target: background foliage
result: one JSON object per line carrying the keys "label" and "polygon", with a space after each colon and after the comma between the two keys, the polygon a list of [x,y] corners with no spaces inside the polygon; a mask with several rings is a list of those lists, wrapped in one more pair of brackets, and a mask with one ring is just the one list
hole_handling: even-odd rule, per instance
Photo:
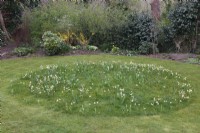
{"label": "background foliage", "polygon": [[[128,0],[124,1],[116,0],[109,0],[104,2],[94,1],[79,1],[75,2],[69,1],[51,1],[41,4],[39,0],[24,0],[16,1],[12,0],[7,2],[0,8],[5,12],[12,12],[8,15],[9,20],[6,24],[10,32],[23,22],[28,21],[22,18],[27,18],[30,23],[29,27],[31,32],[31,38],[33,45],[41,45],[42,36],[44,32],[51,31],[56,34],[60,34],[61,36],[67,38],[65,41],[71,45],[94,45],[105,51],[110,51],[114,45],[124,50],[138,51],[142,49],[148,49],[152,43],[161,52],[174,52],[176,47],[175,40],[185,40],[181,44],[181,50],[186,46],[185,52],[190,52],[192,48],[193,42],[197,37],[195,39],[196,31],[196,23],[198,18],[200,6],[199,1],[187,1],[179,2],[163,1],[164,5],[161,12],[161,21],[155,21],[152,17],[150,10],[142,8],[137,0]],[[143,45],[146,41],[148,45]],[[153,52],[147,52],[147,54],[151,54]]]}
{"label": "background foliage", "polygon": [[[178,37],[179,37],[186,40],[188,40],[183,44],[189,47],[190,44],[191,46],[190,42],[195,36],[197,19],[198,17],[199,4],[198,2],[194,2],[188,1],[186,2],[178,3],[173,7],[171,7],[167,16],[168,17],[164,20],[168,22],[161,26],[160,39],[161,39],[160,42],[162,43],[162,47],[160,47],[161,51],[166,51],[170,49],[170,48],[175,50],[175,46],[174,39]],[[189,48],[188,48],[187,52],[190,52]]]}

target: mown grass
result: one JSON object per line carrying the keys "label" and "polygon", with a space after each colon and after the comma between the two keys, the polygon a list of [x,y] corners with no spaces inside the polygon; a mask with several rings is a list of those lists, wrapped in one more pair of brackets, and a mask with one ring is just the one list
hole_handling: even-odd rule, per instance
{"label": "mown grass", "polygon": [[[2,122],[0,130],[4,133],[15,132],[45,132],[43,133],[50,132],[54,133],[57,132],[103,132],[101,133],[108,132],[110,133],[115,132],[175,132],[187,132],[198,133],[200,125],[200,98],[198,97],[200,93],[200,87],[199,83],[200,75],[200,68],[198,65],[194,65],[186,64],[170,61],[154,59],[142,57],[126,57],[120,56],[100,55],[95,56],[82,56],[60,57],[29,58],[17,59],[0,61],[0,82],[1,114],[1,122]],[[24,103],[18,100],[17,96],[9,94],[8,88],[14,80],[18,80],[20,76],[27,72],[32,71],[38,70],[41,65],[45,66],[46,65],[55,64],[60,65],[71,64],[75,62],[79,62],[81,61],[108,61],[106,62],[114,61],[142,63],[146,63],[150,64],[161,65],[168,69],[180,73],[184,77],[186,76],[191,82],[191,84],[194,89],[194,94],[191,100],[191,104],[181,109],[167,113],[149,116],[131,116],[127,117],[113,116],[83,116],[76,114],[69,114],[63,113],[49,109],[49,110],[38,103],[39,104],[30,104]]]}

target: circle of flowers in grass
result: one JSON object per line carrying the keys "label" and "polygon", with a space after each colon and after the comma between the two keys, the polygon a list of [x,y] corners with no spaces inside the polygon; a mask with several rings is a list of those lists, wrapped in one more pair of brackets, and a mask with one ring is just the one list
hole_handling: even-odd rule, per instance
{"label": "circle of flowers in grass", "polygon": [[181,108],[187,104],[191,96],[193,90],[186,78],[163,67],[149,64],[138,64],[131,62],[127,63],[113,62],[79,62],[69,65],[53,65],[41,66],[39,71],[32,72],[25,74],[21,80],[22,80],[25,89],[29,91],[29,94],[33,94],[35,99],[46,99],[50,106],[60,111],[68,113],[88,115],[112,115],[116,116],[143,115],[149,115],[167,112]]}

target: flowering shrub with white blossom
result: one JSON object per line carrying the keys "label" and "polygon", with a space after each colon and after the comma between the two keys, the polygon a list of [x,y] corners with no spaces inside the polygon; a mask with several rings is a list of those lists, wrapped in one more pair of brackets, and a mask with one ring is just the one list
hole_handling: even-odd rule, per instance
{"label": "flowering shrub with white blossom", "polygon": [[44,99],[48,102],[50,106],[58,110],[68,113],[72,113],[86,115],[112,115],[117,116],[140,115],[153,115],[178,109],[184,106],[189,102],[193,89],[186,77],[183,77],[179,74],[163,67],[150,64],[137,64],[133,62],[124,63],[120,62],[105,62],[77,62],[73,64],[65,65],[53,65],[41,66],[39,71],[31,72],[24,75],[21,79],[21,89],[27,91],[28,95],[33,95],[36,100]]}

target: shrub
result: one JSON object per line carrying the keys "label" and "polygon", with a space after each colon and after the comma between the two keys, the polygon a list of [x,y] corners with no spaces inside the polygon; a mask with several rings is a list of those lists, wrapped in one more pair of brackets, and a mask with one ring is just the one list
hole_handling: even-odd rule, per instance
{"label": "shrub", "polygon": [[175,45],[173,41],[173,33],[171,31],[171,27],[168,25],[163,25],[165,26],[161,26],[160,29],[158,37],[158,44],[159,42],[158,48],[160,52],[171,52],[175,50]]}
{"label": "shrub", "polygon": [[75,46],[69,45],[69,48],[72,50],[83,50],[84,49],[83,46],[79,45]]}
{"label": "shrub", "polygon": [[0,28],[0,47],[4,45],[4,35],[2,30]]}
{"label": "shrub", "polygon": [[89,39],[88,41],[87,37],[81,32],[82,33],[69,32],[65,33],[60,33],[58,34],[61,39],[66,43],[67,43],[71,45],[83,45],[83,46],[88,44],[89,43]]}
{"label": "shrub", "polygon": [[29,54],[33,53],[34,49],[33,51],[33,48],[19,47],[17,48],[15,48],[13,52],[15,52],[13,53],[20,57],[21,56],[25,56]]}
{"label": "shrub", "polygon": [[139,48],[139,53],[142,54],[152,54],[153,52],[153,51],[157,53],[158,53],[158,48],[157,50],[156,44],[149,42],[142,42]]}
{"label": "shrub", "polygon": [[[200,48],[198,44],[198,48],[196,49],[195,54],[200,54]],[[198,43],[199,44],[199,43]]]}
{"label": "shrub", "polygon": [[70,49],[75,50],[83,50],[96,51],[98,50],[98,47],[96,46],[91,45],[83,46],[82,45],[72,46],[70,44],[69,48],[70,46]]}
{"label": "shrub", "polygon": [[92,44],[97,44],[103,40],[101,36],[107,36],[107,32],[108,30],[123,24],[126,18],[123,11],[118,9],[112,8],[103,4],[89,3],[88,5],[80,4],[75,4],[71,2],[58,1],[53,3],[50,2],[31,11],[29,16],[31,33],[32,38],[41,38],[42,34],[46,31],[50,30],[55,33],[64,33],[62,34],[70,33],[74,33],[77,37],[81,38],[80,33],[84,35],[84,41],[85,39],[88,45],[89,41],[93,40],[95,43],[92,42]]}
{"label": "shrub", "polygon": [[200,63],[200,55],[197,56],[198,63]]}
{"label": "shrub", "polygon": [[[162,14],[162,19],[160,23],[159,21],[159,26],[160,30],[159,32],[158,39],[159,45],[158,45],[160,52],[174,52],[176,49],[176,42],[178,45],[180,41],[180,47],[181,48],[181,46],[186,45],[183,47],[187,48],[185,51],[187,50],[187,52],[191,49],[189,45],[193,38],[194,40],[195,28],[196,20],[198,12],[198,2],[196,1],[185,1],[183,2],[179,2],[171,6],[171,2],[170,4],[169,2],[166,10],[167,11]],[[184,49],[180,49],[179,50],[183,50]]]}
{"label": "shrub", "polygon": [[113,45],[111,52],[111,53],[115,54],[119,53],[120,50],[119,47],[117,47]]}
{"label": "shrub", "polygon": [[121,27],[113,28],[110,32],[109,39],[108,37],[109,42],[116,44],[116,46],[117,46],[122,49],[134,50],[138,50],[138,49],[141,44],[141,42],[146,41],[150,42],[153,38],[152,37],[151,30],[152,32],[153,23],[152,19],[149,14],[143,13],[136,13],[138,14],[133,13],[128,16],[128,20]]}
{"label": "shrub", "polygon": [[99,46],[100,50],[106,52],[110,52],[112,48],[112,44],[108,43],[104,43]]}
{"label": "shrub", "polygon": [[[175,48],[175,44],[178,51],[182,50],[180,46],[184,44],[187,48],[187,53],[190,49],[188,44],[193,41],[193,39],[195,35],[195,27],[197,20],[198,10],[197,3],[194,1],[186,1],[188,2],[183,2],[176,4],[174,8],[171,9],[169,13],[168,18],[170,22],[169,24],[163,27],[164,31],[164,43],[163,47],[167,48],[172,47],[168,44],[173,44]],[[192,51],[194,51],[194,48],[192,48]]]}
{"label": "shrub", "polygon": [[104,51],[105,52],[110,52],[112,50],[112,46],[114,46],[110,43],[104,43],[99,46],[100,50]]}
{"label": "shrub", "polygon": [[65,52],[69,50],[69,46],[68,46],[63,42],[61,38],[57,37],[59,36],[55,34],[50,31],[48,31],[44,33],[42,37],[43,41],[43,46],[47,55],[55,55],[60,53]]}
{"label": "shrub", "polygon": [[195,7],[196,3],[194,2],[184,2],[176,5],[174,9],[170,11],[169,16],[169,20],[170,18],[171,25],[173,29],[170,31],[174,33],[174,36],[181,35],[190,34],[195,31],[195,27],[197,15],[197,11],[199,10],[195,10]]}
{"label": "shrub", "polygon": [[72,50],[77,50],[77,47],[75,46],[71,46],[70,44],[69,48]]}
{"label": "shrub", "polygon": [[31,37],[31,42],[32,46],[34,46],[36,48],[40,48],[42,44],[42,40],[40,38],[34,37],[32,39]]}
{"label": "shrub", "polygon": [[96,46],[91,45],[87,45],[86,49],[87,47],[87,50],[93,51],[97,51],[98,49],[98,47]]}
{"label": "shrub", "polygon": [[63,6],[58,6],[57,2],[54,3],[54,7],[53,5],[52,7],[53,3],[49,2],[49,3],[40,6],[32,10],[31,12],[27,11],[28,12],[30,13],[29,18],[30,23],[31,39],[33,40],[37,40],[37,42],[41,42],[39,40],[42,36],[45,31],[49,31],[50,30],[55,33],[58,32],[59,27],[58,26],[59,23],[61,23],[60,19],[65,16],[66,13],[70,13],[68,14],[72,13],[70,12],[64,8],[62,7],[66,6],[67,7],[66,5],[62,4]]}
{"label": "shrub", "polygon": [[118,54],[119,55],[130,56],[134,56],[138,54],[138,52],[137,51],[129,50],[120,50]]}
{"label": "shrub", "polygon": [[59,46],[60,50],[61,55],[62,54],[70,51],[70,49],[69,44],[67,44],[63,42],[62,43],[61,42]]}
{"label": "shrub", "polygon": [[118,47],[117,47],[113,45],[112,49],[111,50],[112,55],[113,54],[127,56],[134,56],[138,54],[138,52],[131,50],[123,50]]}

